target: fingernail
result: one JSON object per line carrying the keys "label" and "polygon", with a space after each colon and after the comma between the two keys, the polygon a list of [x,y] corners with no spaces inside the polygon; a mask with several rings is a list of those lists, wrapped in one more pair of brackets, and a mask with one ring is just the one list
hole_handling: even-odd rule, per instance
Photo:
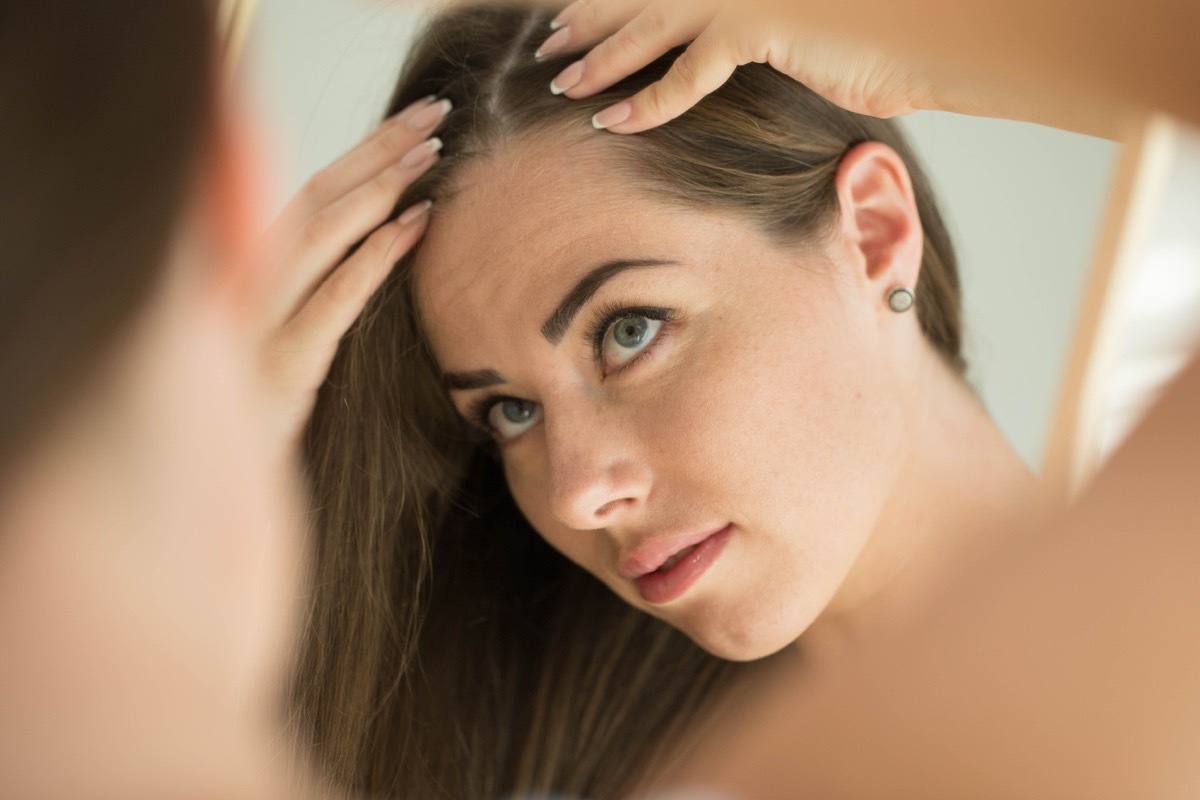
{"label": "fingernail", "polygon": [[539,60],[543,59],[548,56],[565,49],[570,42],[571,30],[569,26],[565,26],[560,29],[550,36],[538,49],[535,53],[535,58]]}
{"label": "fingernail", "polygon": [[594,115],[592,122],[595,129],[602,130],[623,123],[632,116],[633,108],[631,103],[626,101],[619,103],[601,111]]}
{"label": "fingernail", "polygon": [[436,95],[429,95],[411,103],[392,116],[391,119],[399,121],[406,121],[413,115],[418,113],[428,105],[437,99]]}
{"label": "fingernail", "polygon": [[550,87],[552,94],[557,95],[561,95],[572,88],[579,84],[583,77],[584,63],[581,59],[572,64],[565,69],[551,82]]}
{"label": "fingernail", "polygon": [[442,99],[415,113],[408,121],[408,126],[415,131],[423,131],[433,128],[445,118],[454,107],[449,99]]}
{"label": "fingernail", "polygon": [[570,20],[580,7],[584,4],[585,0],[576,0],[561,11],[557,17],[550,23],[550,29],[555,32],[568,24]]}
{"label": "fingernail", "polygon": [[402,158],[401,163],[403,166],[411,168],[421,166],[428,158],[442,149],[444,143],[437,137],[432,137],[419,144],[414,147]]}
{"label": "fingernail", "polygon": [[418,203],[412,206],[402,213],[398,219],[399,223],[403,226],[410,225],[425,216],[429,211],[433,204],[429,199]]}

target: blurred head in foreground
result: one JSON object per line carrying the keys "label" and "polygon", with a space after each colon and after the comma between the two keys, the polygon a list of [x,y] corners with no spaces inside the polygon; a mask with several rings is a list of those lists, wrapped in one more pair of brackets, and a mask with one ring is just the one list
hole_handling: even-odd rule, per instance
{"label": "blurred head in foreground", "polygon": [[245,245],[251,191],[238,154],[243,146],[218,87],[212,4],[202,0],[4,3],[0,17],[0,319],[0,681],[0,795],[7,797],[217,795],[244,779],[271,709],[268,688],[278,676],[297,561],[294,490],[290,473],[267,461],[252,420],[257,392],[249,350],[242,344],[235,265]]}

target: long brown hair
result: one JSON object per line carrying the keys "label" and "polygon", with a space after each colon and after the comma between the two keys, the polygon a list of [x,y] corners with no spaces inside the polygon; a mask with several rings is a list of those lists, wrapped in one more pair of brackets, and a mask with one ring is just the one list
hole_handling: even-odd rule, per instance
{"label": "long brown hair", "polygon": [[[315,579],[310,620],[294,693],[300,731],[338,784],[374,794],[427,798],[477,798],[550,791],[597,798],[616,797],[643,776],[722,696],[743,667],[720,661],[668,626],[632,608],[544,543],[515,508],[495,459],[464,434],[427,347],[411,292],[411,257],[402,263],[343,344],[319,398],[306,445],[315,493]],[[837,213],[834,179],[841,157],[853,144],[874,139],[897,149],[910,167],[926,240],[917,310],[924,332],[952,368],[961,371],[958,282],[951,244],[915,158],[893,124],[845,112],[767,67],[752,64],[681,119],[642,135],[624,137],[593,132],[590,115],[661,77],[675,52],[595,98],[575,102],[552,96],[547,85],[578,53],[536,61],[532,52],[549,31],[549,13],[491,3],[442,13],[430,22],[404,66],[388,115],[425,95],[448,97],[455,105],[441,132],[444,158],[397,205],[448,198],[464,165],[533,135],[602,136],[633,179],[677,203],[737,213],[769,234],[799,242],[819,237]]]}
{"label": "long brown hair", "polygon": [[0,472],[9,467],[66,397],[88,377],[96,362],[146,300],[165,263],[167,250],[211,127],[215,23],[210,2],[203,0],[109,0],[89,4],[51,0],[33,3],[7,2],[0,5],[0,186]]}

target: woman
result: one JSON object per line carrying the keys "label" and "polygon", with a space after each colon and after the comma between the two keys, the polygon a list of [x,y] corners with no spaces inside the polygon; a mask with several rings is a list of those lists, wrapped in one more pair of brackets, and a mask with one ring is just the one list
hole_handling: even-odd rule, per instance
{"label": "woman", "polygon": [[843,111],[767,66],[748,67],[681,119],[634,139],[600,135],[589,121],[608,104],[661,78],[672,60],[662,59],[606,93],[568,103],[550,83],[575,61],[571,52],[535,59],[552,17],[501,5],[486,5],[439,15],[420,39],[401,77],[389,114],[426,95],[446,98],[453,108],[439,130],[440,158],[401,203],[432,199],[434,222],[344,342],[317,404],[307,444],[319,512],[314,606],[297,689],[307,733],[338,778],[364,791],[410,796],[491,796],[514,791],[559,791],[600,798],[627,792],[734,691],[746,669],[733,663],[764,658],[827,663],[898,622],[961,563],[988,551],[994,531],[1024,526],[1035,484],[962,380],[958,283],[950,243],[917,162],[892,124]]}
{"label": "woman", "polygon": [[[257,273],[254,288],[243,283],[249,167],[231,108],[213,98],[209,12],[203,3],[109,2],[87,6],[48,3],[13,5],[0,12],[0,99],[7,115],[0,136],[5,179],[0,281],[4,414],[0,419],[0,652],[0,794],[7,796],[304,796],[279,766],[270,698],[286,637],[297,545],[287,473],[278,472],[278,441],[260,425],[261,390],[248,321],[269,329],[273,389],[277,426],[294,423],[324,352],[312,344],[339,329],[351,309],[423,230],[424,203],[385,225],[344,261],[339,238],[370,230],[373,210],[436,161],[426,140],[441,115],[426,101],[408,108],[305,190],[284,219],[307,232],[273,261],[290,269]],[[1188,495],[1196,450],[1185,421],[1200,388],[1194,368],[1135,447],[1105,488],[1109,498],[1131,489],[1139,500],[1151,495],[1132,467],[1165,482],[1163,501],[1139,512],[1148,532],[1159,532],[1171,500]],[[1175,622],[1195,608],[1194,536],[1166,541],[1119,566],[1137,577],[1154,574],[1160,591],[1132,595],[1114,582],[1101,587],[1112,602],[1099,616],[1166,610]],[[582,669],[566,669],[542,700],[579,699],[569,680],[580,674],[641,678],[620,655],[601,653]],[[1113,530],[1129,519],[1119,506],[1093,503],[1078,523],[1091,524],[1090,553],[1108,559]],[[1044,599],[1047,580],[1078,577],[1061,558],[1081,554],[1071,547],[1036,549],[1052,566],[1019,589]],[[644,720],[615,717],[599,703],[584,702],[571,730],[594,730],[603,722],[637,735]],[[1116,720],[1143,738],[1141,709],[1163,692],[1134,686],[1133,702]],[[574,759],[567,729],[542,731],[542,740]],[[633,654],[642,669],[675,664],[651,649]],[[795,761],[829,754],[810,741],[786,754]],[[1073,742],[1087,734],[1090,720],[1075,717],[1064,727]],[[1168,684],[1171,701],[1195,700],[1191,685]],[[1141,781],[1162,776],[1149,759],[1130,774]],[[670,693],[687,674],[667,671],[659,685]],[[1145,566],[1166,555],[1177,569],[1151,573]],[[973,757],[1005,768],[1010,763],[978,747]],[[985,594],[1019,605],[1010,587]],[[877,743],[905,744],[886,725]],[[1040,608],[1070,619],[1070,602]],[[1088,663],[1074,651],[1064,660],[1073,668]],[[1123,664],[1127,654],[1111,651],[1105,664]],[[939,701],[926,685],[914,701]],[[956,734],[946,721],[923,730]],[[891,766],[872,751],[872,771]],[[61,50],[88,63],[84,74]],[[835,740],[841,758],[856,751]],[[862,691],[862,669],[848,685]]]}

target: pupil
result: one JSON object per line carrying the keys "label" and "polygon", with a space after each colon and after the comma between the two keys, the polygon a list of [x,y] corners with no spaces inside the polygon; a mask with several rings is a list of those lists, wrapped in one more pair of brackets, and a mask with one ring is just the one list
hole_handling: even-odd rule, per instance
{"label": "pupil", "polygon": [[641,344],[647,334],[649,326],[648,321],[642,317],[631,317],[622,320],[618,323],[614,337],[618,345],[628,348]]}
{"label": "pupil", "polygon": [[515,424],[519,424],[527,421],[532,415],[532,409],[530,403],[523,401],[516,401],[510,400],[504,402],[502,406],[502,412],[506,420]]}

